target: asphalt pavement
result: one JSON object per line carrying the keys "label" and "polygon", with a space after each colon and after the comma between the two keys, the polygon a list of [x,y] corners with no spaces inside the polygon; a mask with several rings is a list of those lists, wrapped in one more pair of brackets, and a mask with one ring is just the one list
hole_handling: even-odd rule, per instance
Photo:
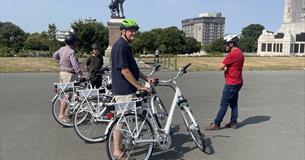
{"label": "asphalt pavement", "polygon": [[[152,159],[207,160],[304,160],[305,148],[304,144],[305,116],[304,106],[305,102],[305,71],[248,71],[243,73],[245,82],[240,94],[239,105],[239,129],[223,129],[215,131],[204,131],[203,129],[213,121],[218,110],[223,86],[223,72],[192,72],[187,74],[178,81],[183,94],[187,99],[203,131],[207,145],[207,153],[203,153],[196,148],[185,128],[179,112],[175,112],[173,124],[173,146],[167,151],[160,151],[156,150],[153,154]],[[72,128],[64,128],[55,121],[51,114],[51,99],[54,95],[53,88],[53,83],[58,81],[58,73],[14,73],[8,74],[0,73],[0,80],[1,95],[0,102],[0,160],[108,160],[104,143],[89,144],[82,141],[76,134]],[[158,92],[167,106],[170,104],[173,94],[171,90],[159,87]],[[171,77],[175,72],[159,72],[155,76],[165,79]],[[223,124],[229,121],[230,109],[229,109]]]}

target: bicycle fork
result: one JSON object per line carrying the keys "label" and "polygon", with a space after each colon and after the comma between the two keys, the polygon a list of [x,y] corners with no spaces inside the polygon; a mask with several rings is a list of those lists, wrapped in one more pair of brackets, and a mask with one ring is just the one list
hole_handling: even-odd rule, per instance
{"label": "bicycle fork", "polygon": [[[198,127],[198,125],[191,111],[188,103],[186,98],[182,96],[180,96],[178,97],[178,101],[177,103],[179,107],[179,109],[185,123],[187,130],[192,129],[194,129]],[[187,117],[189,117],[191,122],[192,123],[188,123]]]}

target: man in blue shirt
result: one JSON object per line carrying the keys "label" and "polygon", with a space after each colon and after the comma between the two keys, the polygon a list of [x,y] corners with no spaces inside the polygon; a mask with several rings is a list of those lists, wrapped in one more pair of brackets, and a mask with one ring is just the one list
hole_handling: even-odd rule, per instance
{"label": "man in blue shirt", "polygon": [[[144,87],[138,80],[141,78],[150,83],[154,83],[156,79],[148,77],[142,73],[139,69],[137,64],[133,56],[132,51],[129,45],[135,38],[136,32],[138,31],[139,27],[135,21],[131,19],[126,19],[122,21],[120,28],[121,32],[121,36],[114,44],[112,48],[111,55],[112,71],[111,69],[112,77],[112,92],[114,96],[117,103],[128,102],[137,95],[135,95],[137,90],[145,91],[149,92],[148,88]],[[121,135],[119,131],[115,131],[113,134],[114,146],[114,155],[117,159],[121,159],[124,155],[120,148],[120,143]]]}

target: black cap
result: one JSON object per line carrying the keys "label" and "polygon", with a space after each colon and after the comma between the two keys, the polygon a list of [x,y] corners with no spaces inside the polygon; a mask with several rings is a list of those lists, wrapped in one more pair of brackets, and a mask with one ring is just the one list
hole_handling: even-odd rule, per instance
{"label": "black cap", "polygon": [[98,45],[95,43],[91,45],[91,48],[94,49],[98,49]]}
{"label": "black cap", "polygon": [[70,34],[66,36],[65,39],[65,43],[69,45],[74,45],[76,41],[76,36],[74,34]]}

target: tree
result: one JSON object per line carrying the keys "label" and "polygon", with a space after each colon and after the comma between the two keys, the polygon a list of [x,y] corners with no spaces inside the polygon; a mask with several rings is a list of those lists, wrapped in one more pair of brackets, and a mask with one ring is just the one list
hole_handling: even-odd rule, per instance
{"label": "tree", "polygon": [[224,43],[222,38],[216,40],[210,44],[208,44],[204,46],[204,50],[208,53],[212,53],[214,55],[216,54],[217,55],[221,54],[223,51]]}
{"label": "tree", "polygon": [[169,28],[165,28],[160,36],[160,43],[166,45],[168,53],[176,54],[181,53],[183,53],[183,46],[185,43],[185,39],[184,41],[185,36],[183,31],[180,30],[176,27],[167,27]]}
{"label": "tree", "polygon": [[10,22],[0,22],[0,44],[3,46],[14,49],[17,53],[23,46],[23,44],[27,37],[27,34],[18,26]]}
{"label": "tree", "polygon": [[49,39],[48,45],[49,51],[52,52],[56,51],[60,46],[60,42],[58,40],[57,42],[56,36],[56,32],[58,31],[56,26],[53,22],[52,24],[49,24],[48,27],[48,33],[47,31],[48,37],[48,41]]}
{"label": "tree", "polygon": [[239,45],[240,45],[240,48],[244,50],[246,52],[256,52],[257,48],[257,41],[258,39],[265,27],[263,25],[257,24],[251,24],[243,28]]}
{"label": "tree", "polygon": [[49,50],[49,43],[48,34],[45,32],[41,32],[43,33],[34,33],[27,37],[26,42],[25,40],[24,45],[25,49],[36,50],[40,51],[41,50]]}
{"label": "tree", "polygon": [[169,27],[164,29],[158,28],[138,34],[136,39],[133,41],[131,45],[134,50],[138,53],[143,53],[144,51],[149,53],[153,53],[158,49],[163,53],[179,54],[184,53],[189,53],[198,52],[201,48],[201,44],[194,39],[185,37],[185,36],[184,32],[180,30],[176,27]]}
{"label": "tree", "polygon": [[50,41],[52,41],[56,40],[56,36],[57,28],[55,24],[53,23],[51,24],[49,24],[48,26],[48,30],[47,34],[48,32],[48,37]]}
{"label": "tree", "polygon": [[192,53],[200,51],[200,50],[202,47],[200,42],[199,42],[195,39],[190,37],[186,37],[185,39],[184,52],[185,53]]}
{"label": "tree", "polygon": [[105,26],[101,23],[97,22],[84,22],[80,20],[75,22],[71,26],[77,38],[77,42],[76,43],[77,47],[81,52],[90,53],[91,49],[91,45],[94,43],[97,43],[100,48],[100,49],[103,53],[106,49],[108,45],[108,31]]}

